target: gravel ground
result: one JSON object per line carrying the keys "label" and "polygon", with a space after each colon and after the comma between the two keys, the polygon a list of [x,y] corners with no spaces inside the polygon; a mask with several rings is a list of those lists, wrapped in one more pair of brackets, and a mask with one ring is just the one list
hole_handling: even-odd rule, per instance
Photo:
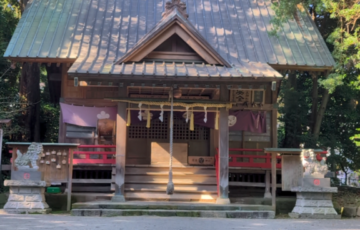
{"label": "gravel ground", "polygon": [[83,229],[90,230],[94,229],[127,230],[150,230],[154,229],[175,230],[198,230],[202,229],[207,230],[230,230],[245,229],[254,230],[258,229],[265,230],[302,230],[321,230],[342,229],[351,230],[360,229],[360,219],[326,220],[303,220],[281,219],[270,220],[260,219],[224,219],[168,217],[152,217],[148,216],[128,217],[77,217],[66,215],[58,215],[54,214],[46,215],[9,215],[0,213],[0,230],[6,230],[23,229],[30,230],[47,229],[56,230],[60,229],[65,230],[78,230]]}

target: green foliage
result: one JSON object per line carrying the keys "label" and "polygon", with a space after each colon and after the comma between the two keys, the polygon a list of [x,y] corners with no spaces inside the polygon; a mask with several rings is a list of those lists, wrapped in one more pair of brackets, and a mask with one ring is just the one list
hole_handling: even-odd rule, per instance
{"label": "green foliage", "polygon": [[[319,96],[324,88],[329,90],[330,96],[321,125],[319,138],[314,140],[309,130],[304,129],[309,125],[310,109],[312,104],[311,91],[312,86],[311,79],[305,74],[297,76],[297,88],[293,93],[285,91],[290,89],[284,89],[282,96],[296,97],[296,101],[291,100],[287,100],[287,104],[284,108],[280,110],[286,128],[282,143],[289,143],[289,139],[294,139],[298,142],[306,142],[305,146],[312,147],[316,146],[331,149],[331,155],[328,159],[328,163],[332,170],[342,170],[346,172],[350,170],[356,170],[360,168],[360,152],[358,146],[360,146],[360,109],[357,105],[360,98],[359,92],[360,86],[360,24],[358,19],[360,18],[360,5],[358,0],[282,0],[274,4],[275,17],[272,21],[274,27],[273,34],[275,34],[281,29],[282,23],[288,20],[297,20],[298,15],[302,13],[312,13],[313,20],[331,51],[336,62],[336,66],[328,77],[319,79]],[[319,97],[317,107],[321,107],[320,103],[321,97]],[[306,112],[296,107],[298,103]],[[305,8],[309,8],[309,12]]]}
{"label": "green foliage", "polygon": [[47,103],[42,103],[41,106],[41,112],[40,116],[41,124],[41,138],[43,142],[58,142],[59,122],[60,113],[60,109],[58,105],[56,108],[53,104]]}
{"label": "green foliage", "polygon": [[[22,100],[19,95],[19,81],[21,73],[21,69],[19,65],[15,66],[11,66],[11,62],[3,57],[7,46],[9,43],[20,17],[20,8],[18,0],[0,0],[0,119],[11,119],[11,126],[0,125],[0,128],[4,129],[4,143],[8,141],[22,141],[25,132],[24,125],[23,112],[27,110],[30,105]],[[58,142],[59,108],[49,103],[50,98],[47,86],[47,77],[46,68],[41,68],[41,82],[45,84],[45,88],[41,93],[41,110],[40,114],[41,136],[41,141],[46,142]],[[5,146],[3,144],[2,155],[2,164],[8,164],[11,156]],[[2,172],[0,175],[4,180],[10,176]],[[2,190],[2,185],[0,185],[0,193]]]}
{"label": "green foliage", "polygon": [[272,20],[274,27],[272,34],[276,34],[280,30],[283,23],[289,20],[297,20],[298,14],[306,13],[303,7],[309,7],[314,14],[314,20],[323,36],[331,46],[333,56],[337,63],[336,67],[328,79],[321,81],[321,85],[333,92],[336,86],[341,85],[342,81],[351,70],[353,68],[360,69],[360,23],[358,19],[360,18],[360,6],[359,1],[355,0],[346,1],[344,0],[282,0],[272,5],[275,12],[275,16]]}

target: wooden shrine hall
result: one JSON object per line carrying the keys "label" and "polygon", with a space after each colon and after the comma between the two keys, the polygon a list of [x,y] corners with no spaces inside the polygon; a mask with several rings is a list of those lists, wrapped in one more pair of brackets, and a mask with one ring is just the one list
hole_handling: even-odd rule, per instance
{"label": "wooden shrine hall", "polygon": [[[229,203],[229,195],[241,195],[237,187],[259,187],[265,197],[275,200],[277,183],[281,176],[281,158],[276,151],[264,152],[264,148],[277,148],[277,98],[281,81],[285,75],[295,74],[295,71],[309,71],[316,78],[329,72],[334,65],[334,61],[319,32],[305,9],[299,7],[298,18],[285,22],[276,37],[268,34],[273,28],[270,22],[274,15],[270,0],[142,0],[64,0],[60,1],[30,0],[4,56],[13,62],[24,63],[38,63],[46,66],[52,98],[61,105],[59,143],[80,143],[74,152],[73,167],[73,192],[95,192],[114,193],[113,200],[166,200]],[[173,194],[165,194],[169,178],[170,155],[172,155],[172,180],[174,184]]]}

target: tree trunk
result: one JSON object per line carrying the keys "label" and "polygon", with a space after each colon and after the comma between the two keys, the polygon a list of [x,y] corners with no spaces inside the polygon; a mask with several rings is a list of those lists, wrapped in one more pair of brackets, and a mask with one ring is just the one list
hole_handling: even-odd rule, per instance
{"label": "tree trunk", "polygon": [[20,7],[21,13],[23,13],[29,0],[20,0]]}
{"label": "tree trunk", "polygon": [[345,179],[345,185],[348,185],[348,180],[347,182],[348,178],[348,174],[344,169]]}
{"label": "tree trunk", "polygon": [[27,141],[32,141],[39,142],[40,140],[40,86],[39,88],[40,80],[40,68],[38,63],[24,63],[22,67],[22,71],[20,81],[20,95],[27,104],[27,109],[23,112],[24,118],[24,123],[25,131],[23,139]]}
{"label": "tree trunk", "polygon": [[[296,115],[298,109],[298,105],[293,102],[298,100],[298,95],[296,90],[297,86],[297,84],[296,73],[292,72],[294,73],[289,73],[289,76],[287,81],[285,94],[284,99],[285,113],[284,117],[285,121],[285,136],[283,144],[283,147],[292,148],[298,148],[300,143],[298,137],[301,133],[301,126],[300,122],[296,119],[293,118],[297,116]],[[288,122],[288,121],[292,121],[293,122]]]}
{"label": "tree trunk", "polygon": [[313,86],[312,89],[312,104],[311,113],[310,128],[313,133],[314,131],[316,118],[318,107],[318,79],[316,74],[314,72],[312,75]]}
{"label": "tree trunk", "polygon": [[322,97],[322,101],[318,112],[317,113],[317,114],[314,127],[314,132],[313,132],[315,140],[317,140],[319,136],[321,124],[323,119],[326,108],[329,98],[330,95],[328,90],[326,89],[324,89],[324,92]]}

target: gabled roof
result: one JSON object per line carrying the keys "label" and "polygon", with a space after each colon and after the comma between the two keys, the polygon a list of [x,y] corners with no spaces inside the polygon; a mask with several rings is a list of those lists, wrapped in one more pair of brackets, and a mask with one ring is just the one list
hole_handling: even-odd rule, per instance
{"label": "gabled roof", "polygon": [[136,61],[140,61],[150,52],[156,47],[143,54],[137,58],[141,60],[132,60],[136,54],[140,52],[148,47],[149,43],[154,42],[159,45],[172,36],[172,35],[177,34],[181,38],[186,41],[191,48],[192,48],[201,52],[197,52],[204,60],[208,62],[207,64],[220,64],[227,67],[231,67],[231,65],[222,57],[217,52],[206,40],[180,12],[176,7],[171,12],[167,14],[156,24],[154,28],[141,38],[125,55],[115,62],[115,64],[119,64],[123,62]]}
{"label": "gabled roof", "polygon": [[[161,19],[166,0],[63,0],[59,1],[37,0],[30,0],[26,9],[15,31],[4,56],[14,60],[54,58],[58,60],[77,60],[68,73],[108,74],[119,68],[112,64],[128,53],[130,49],[136,45],[140,39],[150,32]],[[306,12],[299,12],[299,24],[293,19],[288,21],[284,24],[277,37],[267,34],[272,28],[270,21],[274,16],[274,12],[271,8],[271,0],[183,0],[187,6],[188,20],[214,50],[225,60],[232,65],[241,66],[245,63],[254,63],[284,66],[304,66],[310,69],[323,68],[331,68],[335,63],[318,30]]]}

